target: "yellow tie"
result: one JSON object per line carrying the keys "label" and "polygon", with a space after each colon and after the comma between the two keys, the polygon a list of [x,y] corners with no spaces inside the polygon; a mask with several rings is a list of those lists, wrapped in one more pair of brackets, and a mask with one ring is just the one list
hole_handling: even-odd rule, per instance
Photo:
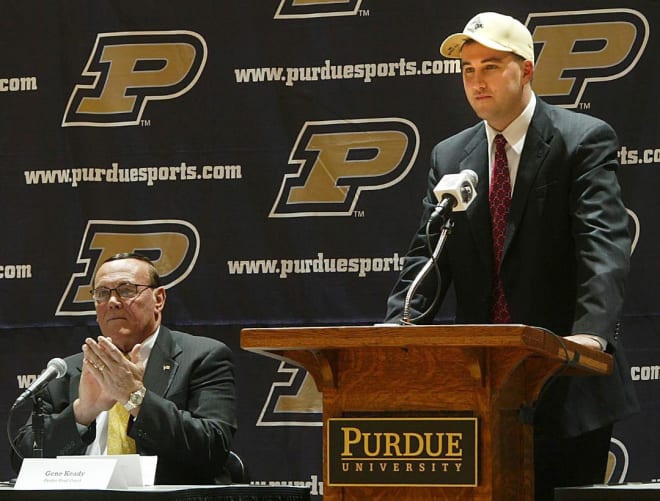
{"label": "yellow tie", "polygon": [[108,423],[107,454],[111,455],[122,454],[136,454],[136,449],[135,441],[127,435],[127,430],[129,417],[129,413],[120,402],[116,402],[114,406],[109,410]]}

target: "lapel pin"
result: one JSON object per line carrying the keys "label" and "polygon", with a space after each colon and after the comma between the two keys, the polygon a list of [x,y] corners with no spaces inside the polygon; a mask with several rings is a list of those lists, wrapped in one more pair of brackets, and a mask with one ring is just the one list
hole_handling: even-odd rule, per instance
{"label": "lapel pin", "polygon": [[164,366],[163,364],[163,370],[166,371],[171,369],[171,366],[169,364],[165,364]]}

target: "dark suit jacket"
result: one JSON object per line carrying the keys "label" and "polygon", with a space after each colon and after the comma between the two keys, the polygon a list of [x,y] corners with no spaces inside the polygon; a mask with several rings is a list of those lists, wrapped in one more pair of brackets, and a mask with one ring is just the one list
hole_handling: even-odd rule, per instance
{"label": "dark suit jacket", "polygon": [[[230,483],[229,476],[224,466],[236,428],[235,399],[232,354],[229,348],[219,341],[170,330],[162,326],[149,358],[144,378],[144,384],[147,390],[139,415],[129,426],[128,434],[135,440],[138,453],[144,455],[158,455],[155,483],[160,484],[197,484]],[[53,457],[60,455],[83,455],[95,436],[95,425],[90,426],[88,432],[81,437],[74,419],[72,404],[77,397],[82,367],[82,352],[66,358],[67,372],[64,376],[51,382],[43,395],[45,412],[44,457]],[[19,429],[16,444],[25,457],[31,457],[33,437],[31,422]]]}
{"label": "dark suit jacket", "polygon": [[[562,435],[573,436],[607,425],[637,410],[637,403],[617,327],[622,308],[631,249],[628,214],[622,203],[616,174],[618,141],[611,127],[598,119],[549,105],[537,98],[536,109],[526,136],[514,188],[501,267],[501,275],[510,310],[512,322],[543,327],[559,335],[594,334],[606,339],[615,358],[614,373],[607,377],[560,378],[548,388],[537,408],[536,422],[555,427]],[[488,147],[483,122],[437,144],[432,153],[430,175],[422,219],[407,256],[401,275],[388,300],[387,322],[400,320],[408,287],[428,258],[425,224],[437,202],[432,190],[443,175],[470,168],[478,174],[477,197],[466,211],[454,213],[455,226],[440,257],[442,298],[452,283],[456,296],[456,323],[488,323],[492,301],[493,265],[491,230],[488,202]],[[429,306],[438,286],[431,272],[417,291],[411,306],[411,319]],[[430,324],[437,309],[437,304],[424,321]]]}

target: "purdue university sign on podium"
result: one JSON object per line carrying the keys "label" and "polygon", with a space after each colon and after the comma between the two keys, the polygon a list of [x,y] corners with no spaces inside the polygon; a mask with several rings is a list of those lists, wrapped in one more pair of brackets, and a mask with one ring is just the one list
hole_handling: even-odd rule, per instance
{"label": "purdue university sign on podium", "polygon": [[564,374],[599,375],[612,371],[611,355],[585,348],[538,328],[521,325],[457,325],[453,326],[419,326],[327,327],[242,329],[241,348],[302,366],[310,373],[323,397],[324,453],[324,500],[422,500],[533,501],[533,428],[521,418],[521,410],[533,406],[544,383],[561,369]]}

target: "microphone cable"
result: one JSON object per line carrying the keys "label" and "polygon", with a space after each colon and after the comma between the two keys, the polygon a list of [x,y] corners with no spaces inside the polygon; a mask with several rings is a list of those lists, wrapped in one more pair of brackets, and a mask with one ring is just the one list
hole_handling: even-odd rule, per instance
{"label": "microphone cable", "polygon": [[21,462],[24,458],[16,446],[12,438],[11,428],[12,418],[14,414],[15,407],[12,406],[9,411],[7,419],[6,430],[8,441],[14,452],[17,456]]}

